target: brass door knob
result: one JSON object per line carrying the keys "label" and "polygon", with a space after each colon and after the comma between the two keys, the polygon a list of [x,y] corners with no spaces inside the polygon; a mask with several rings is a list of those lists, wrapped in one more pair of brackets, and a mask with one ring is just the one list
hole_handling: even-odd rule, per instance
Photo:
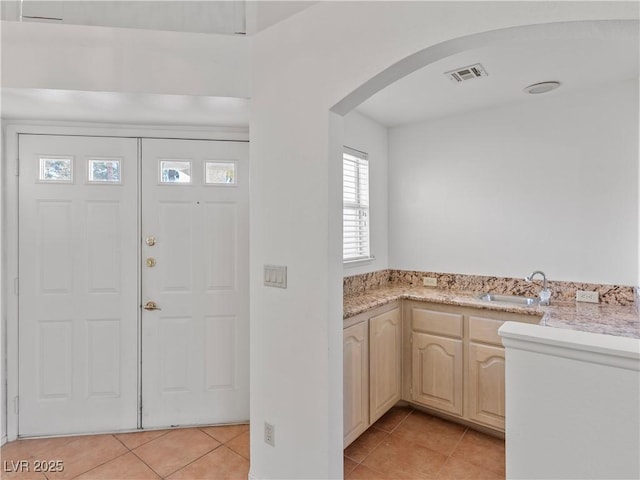
{"label": "brass door knob", "polygon": [[156,265],[156,261],[155,258],[151,257],[148,257],[146,260],[146,266],[150,268],[155,266]]}
{"label": "brass door knob", "polygon": [[156,241],[155,237],[151,236],[147,237],[146,236],[145,242],[147,246],[154,246],[156,242]]}
{"label": "brass door knob", "polygon": [[157,310],[161,310],[157,305],[156,303],[152,301],[148,301],[143,307],[145,310],[150,311]]}

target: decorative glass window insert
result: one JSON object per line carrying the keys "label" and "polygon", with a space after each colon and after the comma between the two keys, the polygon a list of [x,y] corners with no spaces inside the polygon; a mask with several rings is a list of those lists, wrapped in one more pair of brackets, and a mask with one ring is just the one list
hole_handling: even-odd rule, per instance
{"label": "decorative glass window insert", "polygon": [[343,154],[343,263],[371,258],[370,249],[369,220],[369,168],[367,154],[345,147]]}
{"label": "decorative glass window insert", "polygon": [[160,179],[161,183],[176,184],[187,184],[191,183],[191,161],[162,160],[160,163]]}
{"label": "decorative glass window insert", "polygon": [[73,159],[70,157],[40,157],[39,162],[39,180],[43,182],[62,183],[73,183]]}
{"label": "decorative glass window insert", "polygon": [[205,161],[205,184],[224,185],[234,185],[237,183],[236,172],[236,162],[230,161]]}
{"label": "decorative glass window insert", "polygon": [[88,161],[88,181],[92,183],[121,183],[121,160],[117,159],[92,159]]}

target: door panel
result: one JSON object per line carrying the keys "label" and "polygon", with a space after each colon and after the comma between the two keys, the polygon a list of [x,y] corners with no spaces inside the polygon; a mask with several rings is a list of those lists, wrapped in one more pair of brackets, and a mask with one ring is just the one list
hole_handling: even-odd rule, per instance
{"label": "door panel", "polygon": [[368,323],[364,321],[343,330],[343,386],[344,390],[343,401],[343,436],[345,448],[363,433],[369,425],[369,410],[368,345]]}
{"label": "door panel", "polygon": [[505,428],[505,360],[503,348],[470,342],[469,347],[469,372],[468,381],[469,403],[469,418],[501,429]]}
{"label": "door panel", "polygon": [[401,386],[402,372],[401,365],[402,337],[400,308],[389,311],[371,318],[369,329],[370,355],[370,423],[374,423],[378,419],[399,401],[401,397]]}
{"label": "door panel", "polygon": [[20,168],[19,189],[19,394],[20,404],[18,432],[20,436],[47,435],[106,431],[137,428],[137,369],[138,279],[137,139],[40,135],[19,135]]}
{"label": "door panel", "polygon": [[144,139],[142,143],[143,182],[142,229],[144,240],[153,237],[153,242],[143,241],[142,302],[154,301],[160,310],[143,310],[142,323],[143,426],[147,428],[200,423],[221,423],[247,420],[249,415],[248,380],[248,205],[248,148],[246,143],[228,142]]}

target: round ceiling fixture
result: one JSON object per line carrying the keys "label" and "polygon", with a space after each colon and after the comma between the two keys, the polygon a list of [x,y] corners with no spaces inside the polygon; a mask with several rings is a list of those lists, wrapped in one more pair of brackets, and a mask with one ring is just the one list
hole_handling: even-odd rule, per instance
{"label": "round ceiling fixture", "polygon": [[536,83],[528,86],[524,88],[524,92],[531,94],[539,94],[546,93],[559,87],[561,83],[557,81],[548,81],[546,82]]}

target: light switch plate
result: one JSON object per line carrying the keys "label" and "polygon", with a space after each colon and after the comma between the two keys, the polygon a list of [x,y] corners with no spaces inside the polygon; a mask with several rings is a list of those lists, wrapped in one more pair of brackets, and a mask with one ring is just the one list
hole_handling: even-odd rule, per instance
{"label": "light switch plate", "polygon": [[287,266],[271,265],[264,265],[264,285],[267,286],[286,289],[287,287]]}

